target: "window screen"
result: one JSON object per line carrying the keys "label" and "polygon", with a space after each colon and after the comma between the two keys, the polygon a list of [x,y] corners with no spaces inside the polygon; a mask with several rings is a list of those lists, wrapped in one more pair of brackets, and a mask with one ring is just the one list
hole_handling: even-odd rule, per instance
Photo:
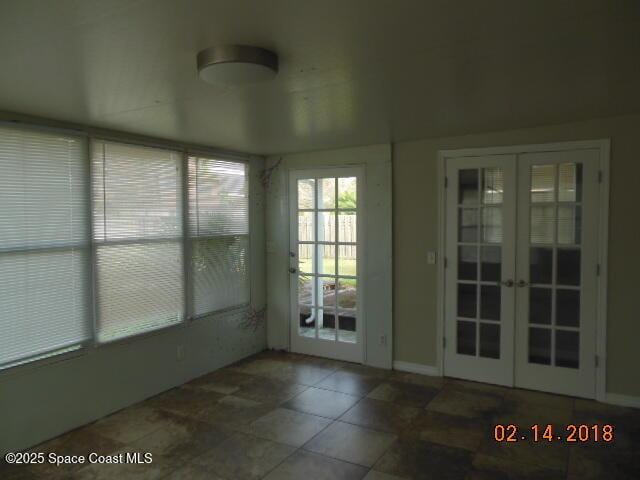
{"label": "window screen", "polygon": [[87,185],[86,142],[81,138],[54,133],[0,126],[0,369],[20,363],[76,348],[90,337],[90,289],[88,256],[89,224],[87,201]]}
{"label": "window screen", "polygon": [[189,170],[189,228],[191,259],[191,275],[193,290],[193,314],[197,316],[249,303],[248,253],[249,249],[249,230],[247,165],[242,163],[203,157],[190,156],[188,160]]}
{"label": "window screen", "polygon": [[106,342],[158,329],[181,322],[184,317],[184,283],[182,229],[181,153],[177,152],[104,141],[93,141],[92,145],[93,237],[95,247],[97,335],[98,342]]}

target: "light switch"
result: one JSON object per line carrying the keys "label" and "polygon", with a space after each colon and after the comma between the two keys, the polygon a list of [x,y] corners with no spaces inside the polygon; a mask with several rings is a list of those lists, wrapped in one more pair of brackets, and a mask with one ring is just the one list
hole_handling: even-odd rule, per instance
{"label": "light switch", "polygon": [[436,264],[436,252],[434,251],[428,251],[427,254],[427,263],[431,265]]}

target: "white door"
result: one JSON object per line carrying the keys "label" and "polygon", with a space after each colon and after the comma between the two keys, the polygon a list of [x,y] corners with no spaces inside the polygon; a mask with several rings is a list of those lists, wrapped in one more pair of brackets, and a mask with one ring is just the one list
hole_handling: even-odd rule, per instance
{"label": "white door", "polygon": [[517,295],[517,325],[515,385],[520,387],[593,398],[595,394],[595,372],[599,207],[599,150],[586,150],[521,154],[519,160]]}
{"label": "white door", "polygon": [[448,341],[445,350],[445,375],[504,385],[513,385],[514,318],[515,226],[516,155],[479,156],[447,160],[447,257],[445,312],[445,337]]}
{"label": "white door", "polygon": [[290,173],[290,211],[291,341],[291,350],[297,352],[355,362],[363,362],[363,333],[364,321],[362,313],[363,284],[359,259],[362,254],[363,170],[357,167],[310,170],[297,170]]}
{"label": "white door", "polygon": [[591,398],[595,397],[596,314],[598,305],[599,171],[599,149],[581,149],[574,150],[453,158],[446,159],[447,190],[446,200],[445,338],[444,375],[473,380]]}

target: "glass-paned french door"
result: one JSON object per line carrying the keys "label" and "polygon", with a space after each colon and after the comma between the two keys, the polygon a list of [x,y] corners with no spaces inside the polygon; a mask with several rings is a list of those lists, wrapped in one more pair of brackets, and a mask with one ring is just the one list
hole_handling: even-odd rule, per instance
{"label": "glass-paned french door", "polygon": [[599,150],[583,150],[452,158],[447,159],[446,223],[447,259],[445,294],[445,375],[469,379],[587,397],[595,396],[595,361],[599,201]]}
{"label": "glass-paned french door", "polygon": [[361,304],[363,285],[361,280],[359,256],[362,252],[362,173],[360,168],[347,168],[292,171],[290,175],[290,228],[291,322],[291,345],[293,351],[358,362],[362,362],[362,331],[363,323]]}

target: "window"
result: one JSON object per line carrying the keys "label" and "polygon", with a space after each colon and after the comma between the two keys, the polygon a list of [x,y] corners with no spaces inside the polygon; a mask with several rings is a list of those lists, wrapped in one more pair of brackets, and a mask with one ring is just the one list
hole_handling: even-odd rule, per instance
{"label": "window", "polygon": [[248,253],[249,244],[247,164],[191,155],[188,160],[189,167],[189,229],[191,260],[191,276],[193,288],[193,315],[198,316],[213,312],[249,303]]}
{"label": "window", "polygon": [[89,239],[89,223],[87,203],[87,180],[86,143],[82,138],[54,133],[0,126],[0,369],[78,347],[90,338]]}
{"label": "window", "polygon": [[154,330],[179,323],[184,319],[184,288],[181,168],[183,154],[173,151],[95,140],[92,144],[93,235],[96,267],[96,314],[97,340],[102,343]]}
{"label": "window", "polygon": [[189,316],[196,317],[247,305],[250,299],[249,260],[248,165],[242,162],[187,155],[182,151],[92,139],[83,136],[0,124],[0,369],[75,350],[90,342],[105,343],[179,324]]}

